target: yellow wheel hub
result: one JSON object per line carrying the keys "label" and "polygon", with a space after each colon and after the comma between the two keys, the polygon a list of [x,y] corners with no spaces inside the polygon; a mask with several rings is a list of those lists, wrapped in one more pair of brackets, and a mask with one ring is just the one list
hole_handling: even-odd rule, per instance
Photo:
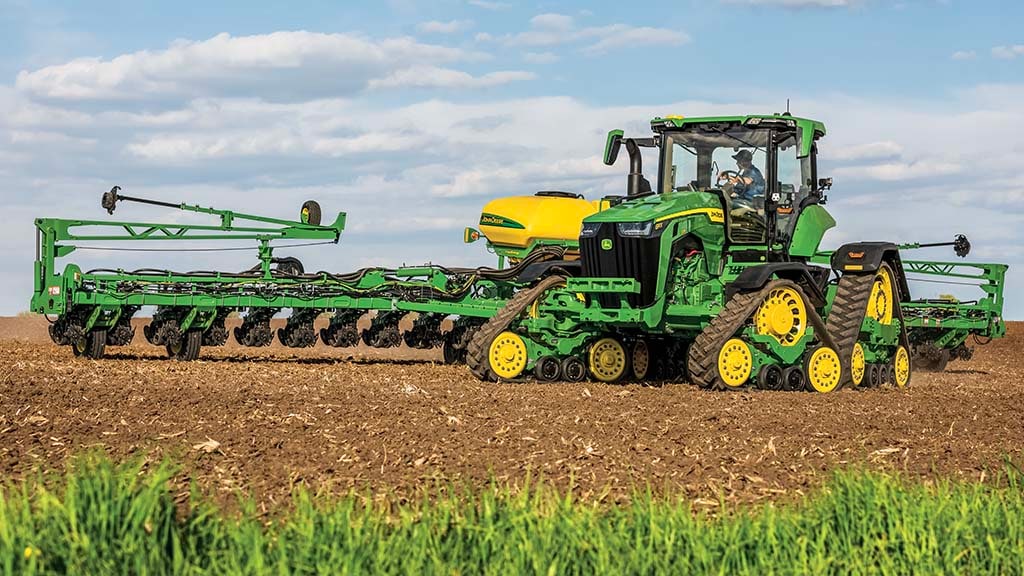
{"label": "yellow wheel hub", "polygon": [[491,343],[488,356],[490,369],[501,379],[512,379],[517,377],[525,370],[527,363],[527,351],[526,344],[520,336],[509,331],[505,331],[498,335]]}
{"label": "yellow wheel hub", "polygon": [[590,371],[597,380],[605,382],[614,382],[622,378],[626,370],[626,352],[623,346],[617,339],[608,337],[600,339],[590,347],[588,358]]}
{"label": "yellow wheel hub", "polygon": [[718,363],[719,376],[726,387],[735,388],[742,386],[749,380],[752,370],[752,356],[750,348],[742,339],[732,338],[725,343],[719,352]]}
{"label": "yellow wheel hub", "polygon": [[882,324],[887,325],[891,324],[893,319],[894,305],[894,299],[893,280],[890,272],[888,268],[883,266],[876,275],[874,280],[869,298],[866,315]]}
{"label": "yellow wheel hub", "polygon": [[854,344],[850,365],[851,373],[851,381],[854,386],[859,386],[863,383],[866,370],[866,362],[863,348],[859,342]]}
{"label": "yellow wheel hub", "polygon": [[909,353],[903,345],[898,347],[894,360],[894,381],[897,387],[902,388],[906,386],[910,380],[911,370]]}
{"label": "yellow wheel hub", "polygon": [[771,290],[759,307],[755,314],[755,326],[758,334],[772,336],[783,346],[795,346],[806,331],[807,323],[807,314],[805,305],[802,298],[792,287],[782,287]]}
{"label": "yellow wheel hub", "polygon": [[841,367],[839,355],[831,347],[823,346],[814,350],[808,360],[806,373],[808,382],[815,391],[822,393],[828,393],[834,391],[840,383]]}

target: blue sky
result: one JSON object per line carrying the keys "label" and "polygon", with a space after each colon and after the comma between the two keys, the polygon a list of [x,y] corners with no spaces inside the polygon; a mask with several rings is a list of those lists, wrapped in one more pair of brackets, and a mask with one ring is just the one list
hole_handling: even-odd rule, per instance
{"label": "blue sky", "polygon": [[[960,232],[973,237],[976,259],[1011,263],[1011,288],[1024,280],[1024,183],[1018,174],[1024,146],[1024,35],[1017,30],[1024,8],[1020,3],[923,0],[719,0],[633,3],[397,0],[375,3],[305,2],[300,7],[250,2],[36,2],[0,0],[0,169],[7,226],[0,228],[0,260],[12,287],[0,296],[0,315],[25,310],[31,290],[32,217],[102,217],[97,195],[117,183],[129,193],[289,216],[306,198],[316,198],[328,211],[347,210],[350,226],[341,245],[302,252],[309,266],[343,271],[368,264],[488,263],[479,246],[461,246],[460,233],[490,197],[560,187],[594,196],[621,192],[623,169],[599,164],[604,132],[614,127],[641,133],[652,115],[781,111],[788,97],[795,113],[820,119],[829,127],[821,164],[836,179],[829,206],[841,225],[827,237],[831,246],[854,239],[943,241]],[[76,261],[130,267],[153,264],[153,255],[81,253]],[[213,254],[203,267],[247,268],[239,253]],[[134,219],[181,217],[128,206],[118,216]],[[1009,289],[1008,317],[1024,318],[1024,300]],[[187,266],[193,263],[171,254],[161,264]],[[915,285],[921,296],[949,289]],[[943,250],[919,255],[946,259]]]}

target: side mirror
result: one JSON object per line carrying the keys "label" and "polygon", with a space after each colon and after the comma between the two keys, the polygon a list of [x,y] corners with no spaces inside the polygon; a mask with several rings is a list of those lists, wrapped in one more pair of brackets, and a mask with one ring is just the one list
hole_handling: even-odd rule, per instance
{"label": "side mirror", "polygon": [[473,228],[467,227],[464,230],[464,243],[473,243],[480,239],[481,233]]}
{"label": "side mirror", "polygon": [[827,178],[820,178],[818,181],[818,189],[823,191],[824,190],[829,190],[832,186],[833,181],[831,177]]}
{"label": "side mirror", "polygon": [[617,158],[618,153],[621,146],[624,132],[620,129],[610,130],[607,136],[606,144],[604,152],[604,163],[610,166],[614,164]]}

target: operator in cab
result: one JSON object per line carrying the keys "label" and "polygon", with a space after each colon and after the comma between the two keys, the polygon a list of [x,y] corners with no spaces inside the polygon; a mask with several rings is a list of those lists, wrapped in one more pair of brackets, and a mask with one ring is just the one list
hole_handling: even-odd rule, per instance
{"label": "operator in cab", "polygon": [[731,157],[736,161],[738,169],[735,175],[730,174],[726,176],[732,185],[731,196],[753,202],[755,196],[763,197],[765,193],[766,183],[760,170],[752,163],[752,154],[749,150],[743,149]]}

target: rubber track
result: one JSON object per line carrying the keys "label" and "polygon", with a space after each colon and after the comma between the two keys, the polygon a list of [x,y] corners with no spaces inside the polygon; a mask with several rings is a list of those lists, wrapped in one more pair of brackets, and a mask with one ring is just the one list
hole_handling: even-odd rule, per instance
{"label": "rubber track", "polygon": [[876,272],[862,274],[844,273],[841,277],[828,319],[827,326],[836,343],[836,351],[840,357],[841,367],[841,375],[839,387],[852,386],[852,375],[850,363],[854,346],[859,338]]}
{"label": "rubber track", "polygon": [[[842,370],[839,388],[852,384],[852,377],[849,363],[851,358],[854,345],[860,337],[861,328],[866,314],[866,309],[877,270],[869,273],[844,273],[840,279],[837,291],[828,320],[827,326],[836,343],[836,350],[840,357]],[[894,302],[894,317],[900,321],[901,327],[900,342],[910,350],[904,317],[902,313],[901,298],[899,286],[895,281],[896,277],[894,270],[886,264],[893,280]]]}
{"label": "rubber track", "polygon": [[490,369],[488,355],[491,343],[502,332],[531,304],[544,292],[554,286],[567,281],[565,276],[557,275],[545,278],[531,288],[517,292],[496,315],[492,317],[477,330],[470,341],[467,350],[466,362],[472,372],[477,378],[487,381],[498,381],[497,377]]}
{"label": "rubber track", "polygon": [[830,347],[835,347],[835,343],[818,313],[810,303],[803,290],[796,283],[786,280],[777,280],[768,284],[759,291],[735,295],[726,306],[698,336],[689,350],[688,367],[692,381],[702,388],[720,390],[725,389],[718,376],[717,367],[718,354],[722,346],[744,325],[771,290],[782,287],[792,288],[803,301],[811,324],[819,341]]}

